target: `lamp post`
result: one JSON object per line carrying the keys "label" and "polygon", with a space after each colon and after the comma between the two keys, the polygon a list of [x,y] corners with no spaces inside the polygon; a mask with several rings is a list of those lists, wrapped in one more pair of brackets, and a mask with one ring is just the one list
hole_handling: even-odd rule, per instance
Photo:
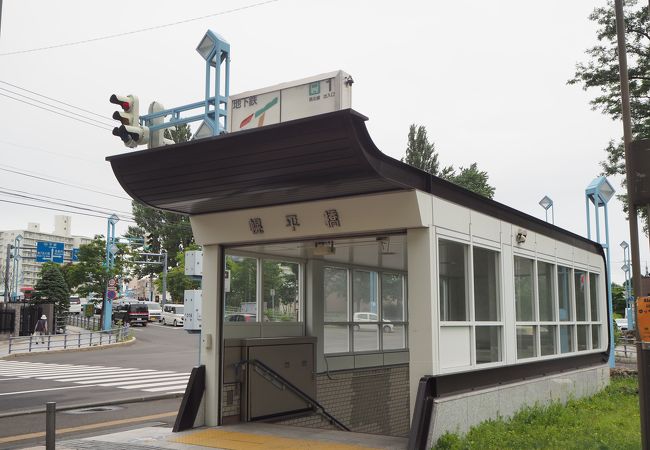
{"label": "lamp post", "polygon": [[621,268],[625,275],[625,287],[626,311],[625,315],[628,322],[628,330],[635,330],[635,320],[633,306],[633,297],[631,293],[631,267],[629,246],[626,241],[622,241],[620,245],[624,253],[624,264]]}
{"label": "lamp post", "polygon": [[549,197],[545,195],[539,202],[539,205],[543,207],[545,211],[546,218],[546,222],[548,222],[548,210],[551,209],[552,217],[552,222],[554,225],[554,215],[553,200]]}
{"label": "lamp post", "polygon": [[[595,209],[595,241],[601,244],[605,250],[606,256],[606,268],[607,275],[606,279],[609,284],[607,291],[608,295],[608,304],[609,318],[613,317],[613,313],[611,289],[611,263],[609,238],[608,210],[607,205],[608,201],[613,197],[615,190],[609,182],[603,175],[594,179],[585,190],[586,204],[587,226],[588,238],[591,239],[590,204],[593,204]],[[615,345],[612,321],[610,319],[608,325],[610,340],[610,348],[613,350]],[[603,207],[604,223],[605,227],[604,232],[604,244],[601,239],[600,220],[600,207]],[[612,369],[615,365],[614,351],[610,351],[609,358],[609,364]]]}

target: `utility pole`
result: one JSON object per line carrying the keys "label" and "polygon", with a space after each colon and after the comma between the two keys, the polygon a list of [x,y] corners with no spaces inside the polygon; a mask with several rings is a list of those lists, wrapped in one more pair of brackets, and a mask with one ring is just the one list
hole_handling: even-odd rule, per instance
{"label": "utility pole", "polygon": [[[615,0],[615,8],[621,95],[622,116],[623,122],[627,192],[629,200],[634,187],[630,169],[632,135],[628,72],[626,50],[625,25],[623,5],[623,0]],[[639,393],[641,436],[642,447],[646,450],[650,449],[650,436],[648,411],[650,400],[650,381],[647,377],[646,370],[650,364],[650,349],[644,349],[641,340],[639,326],[636,326],[636,335],[637,365],[639,384]],[[630,251],[632,262],[633,288],[636,299],[640,296],[641,281],[637,206],[633,201],[628,201],[628,219],[630,231]],[[636,302],[634,312],[636,317]]]}
{"label": "utility pole", "polygon": [[7,302],[9,301],[9,284],[10,274],[9,269],[10,271],[11,255],[12,245],[7,243],[7,250],[5,266],[4,277],[4,301]]}

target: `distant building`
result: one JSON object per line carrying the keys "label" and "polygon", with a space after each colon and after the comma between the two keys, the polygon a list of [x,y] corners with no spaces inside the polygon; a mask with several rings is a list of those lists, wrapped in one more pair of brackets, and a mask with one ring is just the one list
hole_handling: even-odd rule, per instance
{"label": "distant building", "polygon": [[71,231],[71,216],[57,215],[55,219],[54,233],[41,232],[40,224],[29,222],[26,229],[0,231],[0,253],[2,262],[3,272],[0,278],[0,292],[5,292],[4,279],[4,265],[6,261],[8,244],[13,245],[17,236],[22,236],[21,247],[19,254],[17,295],[22,297],[20,289],[33,288],[38,280],[42,263],[36,263],[36,250],[37,242],[64,242],[64,263],[72,262],[73,248],[77,248],[81,245],[91,242],[93,238],[82,236],[72,236]]}

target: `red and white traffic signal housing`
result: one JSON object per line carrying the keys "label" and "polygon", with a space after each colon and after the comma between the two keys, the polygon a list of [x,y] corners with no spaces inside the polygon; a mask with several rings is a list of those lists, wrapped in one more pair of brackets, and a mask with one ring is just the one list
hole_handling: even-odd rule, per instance
{"label": "red and white traffic signal housing", "polygon": [[118,105],[122,107],[123,111],[114,111],[112,118],[121,122],[121,126],[113,128],[112,134],[121,138],[123,142],[127,147],[134,148],[140,145],[148,144],[149,138],[149,128],[139,124],[139,104],[138,97],[134,95],[121,96],[114,94],[110,98],[110,102]]}

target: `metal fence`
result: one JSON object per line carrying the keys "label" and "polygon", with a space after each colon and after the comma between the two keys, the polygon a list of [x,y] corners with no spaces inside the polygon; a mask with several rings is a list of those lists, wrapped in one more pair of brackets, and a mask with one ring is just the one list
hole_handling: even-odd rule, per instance
{"label": "metal fence", "polygon": [[88,317],[87,317],[80,314],[76,315],[68,315],[66,321],[67,325],[83,328],[89,330],[96,331],[101,329],[101,322],[99,317],[92,316]]}
{"label": "metal fence", "polygon": [[632,335],[625,335],[619,337],[615,349],[615,357],[619,359],[623,358],[632,360],[636,361],[637,354],[636,349],[636,338]]}
{"label": "metal fence", "polygon": [[92,331],[72,334],[40,335],[10,337],[8,343],[8,353],[24,353],[28,352],[90,347],[115,343],[125,341],[129,336],[129,332],[128,327],[120,327],[106,331]]}

